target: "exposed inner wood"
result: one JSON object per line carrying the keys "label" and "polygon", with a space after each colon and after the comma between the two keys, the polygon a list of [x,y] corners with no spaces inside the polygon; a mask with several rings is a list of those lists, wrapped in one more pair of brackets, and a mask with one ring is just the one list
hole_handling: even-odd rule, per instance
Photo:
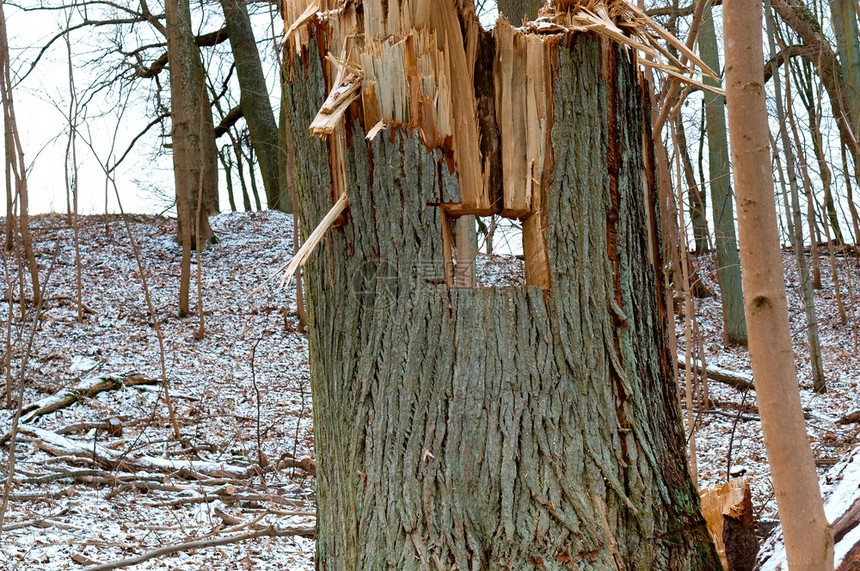
{"label": "exposed inner wood", "polygon": [[750,560],[754,563],[758,548],[753,528],[753,519],[750,487],[745,478],[736,478],[718,487],[701,492],[701,509],[724,569],[751,569]]}
{"label": "exposed inner wood", "polygon": [[[325,30],[325,46],[320,45],[327,96],[310,127],[311,134],[326,138],[331,155],[332,201],[346,193],[347,173],[342,161],[351,134],[343,125],[357,120],[372,140],[389,124],[417,131],[423,144],[439,152],[439,167],[457,179],[453,194],[443,184],[439,197],[428,204],[442,207],[448,217],[497,214],[522,221],[527,284],[550,288],[549,260],[546,249],[545,187],[551,183],[554,168],[551,146],[553,83],[550,71],[554,50],[574,33],[594,33],[639,54],[638,63],[655,67],[698,86],[692,74],[715,75],[694,54],[641,11],[621,0],[557,2],[537,20],[517,29],[501,18],[491,33],[483,31],[471,5],[458,0],[439,0],[433,3],[416,0],[366,0],[347,2],[332,0],[285,0],[286,42],[299,54],[312,39],[311,25]],[[685,65],[656,39],[667,41],[701,72]]]}

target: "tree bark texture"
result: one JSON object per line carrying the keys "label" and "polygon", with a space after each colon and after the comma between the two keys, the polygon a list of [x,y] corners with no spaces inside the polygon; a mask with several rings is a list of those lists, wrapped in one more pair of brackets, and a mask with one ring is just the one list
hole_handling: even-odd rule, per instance
{"label": "tree bark texture", "polygon": [[201,242],[205,243],[211,236],[207,215],[217,211],[217,150],[215,145],[213,121],[206,92],[205,73],[191,29],[190,11],[188,0],[168,0],[165,5],[166,10],[170,67],[172,137],[177,200],[177,208],[183,211],[187,208],[190,213],[186,219],[180,212],[180,225],[188,219],[192,238],[196,235],[197,201],[199,185],[203,185],[203,201],[204,215],[200,217]]}
{"label": "tree bark texture", "polygon": [[247,9],[243,0],[220,0],[225,17],[225,22],[234,58],[241,95],[241,107],[250,132],[251,141],[258,160],[269,209],[280,209],[280,189],[278,171],[278,129],[273,112],[258,50]]}
{"label": "tree bark texture", "polygon": [[531,21],[537,19],[539,8],[545,4],[544,0],[498,0],[498,11],[507,18],[512,25],[517,26],[524,21]]}
{"label": "tree bark texture", "polygon": [[[459,193],[458,174],[445,150],[427,145],[417,129],[391,123],[368,142],[361,108],[355,104],[346,112],[343,163],[351,206],[305,265],[318,482],[317,569],[657,569],[668,570],[719,569],[716,555],[699,512],[699,497],[687,473],[679,409],[666,344],[666,310],[648,252],[648,218],[643,199],[643,93],[640,77],[622,49],[585,33],[566,36],[548,55],[551,74],[551,178],[545,187],[545,237],[552,287],[451,288],[446,282],[443,229],[446,213],[436,205]],[[285,93],[295,157],[297,204],[305,237],[331,207],[337,191],[330,160],[331,144],[308,136],[307,129],[332,86],[324,62],[329,34],[326,22],[308,23],[308,42],[293,59]]]}
{"label": "tree bark texture", "polygon": [[813,459],[802,411],[790,331],[781,253],[778,236],[763,69],[762,28],[762,9],[759,0],[734,0],[724,5],[728,118],[731,135],[735,186],[738,194],[740,243],[750,353],[763,432],[790,568],[794,571],[828,571],[834,568],[833,534],[825,516]]}
{"label": "tree bark texture", "polygon": [[[214,131],[200,55],[192,34],[188,0],[166,0],[165,7],[170,72],[172,143],[178,219],[178,237],[183,249],[180,274],[179,315],[187,315],[189,310],[190,272],[191,249],[208,242],[212,235],[208,219],[212,206],[212,193],[217,199],[217,152],[214,140]],[[217,200],[214,205],[217,212]]]}
{"label": "tree bark texture", "polygon": [[[724,334],[725,341],[730,344],[747,345],[747,332],[743,302],[743,291],[734,217],[734,204],[729,162],[729,151],[726,125],[725,98],[709,91],[703,91],[705,106],[711,196],[714,220],[714,239],[718,280],[721,288]],[[719,74],[722,69],[717,42],[712,8],[708,6],[704,15],[698,35],[700,53],[704,62]],[[718,82],[706,77],[704,82],[719,87]]]}

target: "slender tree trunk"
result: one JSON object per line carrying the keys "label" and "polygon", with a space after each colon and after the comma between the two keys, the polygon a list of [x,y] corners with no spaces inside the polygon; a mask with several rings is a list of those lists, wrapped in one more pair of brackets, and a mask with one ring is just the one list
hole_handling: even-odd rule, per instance
{"label": "slender tree trunk", "polygon": [[[808,229],[810,236],[810,247],[812,262],[812,285],[813,289],[822,289],[821,273],[820,268],[820,258],[818,248],[820,241],[818,235],[818,229],[815,217],[815,198],[813,190],[810,185],[804,187],[807,200],[807,208],[806,217]],[[787,105],[787,110],[790,118],[792,116],[791,107]]]}
{"label": "slender tree trunk", "polygon": [[[789,133],[790,125],[783,102],[781,83],[777,73],[774,77],[774,87],[776,95],[776,103],[777,117],[781,126],[781,137],[788,175],[791,198],[791,207],[792,215],[789,223],[790,235],[798,269],[807,325],[807,336],[810,354],[810,365],[814,388],[822,392],[826,390],[826,383],[821,355],[817,316],[814,301],[813,284],[810,275],[803,244],[803,225],[800,206],[795,158]],[[768,39],[771,55],[776,53],[773,31],[773,16],[768,12],[766,16],[769,33]],[[786,72],[786,103],[791,102],[789,76]],[[814,244],[814,235],[811,240]]]}
{"label": "slender tree trunk", "polygon": [[[830,0],[831,21],[836,39],[839,59],[841,64],[846,90],[846,99],[851,115],[854,138],[860,139],[860,33],[858,33],[857,14],[854,0]],[[860,154],[855,152],[855,159],[860,158]],[[859,160],[854,164],[860,164]]]}
{"label": "slender tree trunk", "polygon": [[247,158],[249,170],[249,180],[252,193],[256,205],[257,211],[262,211],[262,206],[257,186],[255,168],[255,158],[253,148],[249,148]]}
{"label": "slender tree trunk", "polygon": [[768,141],[768,128],[763,69],[761,2],[757,0],[733,0],[724,4],[727,101],[735,184],[738,193],[740,243],[750,352],[763,431],[790,567],[794,571],[831,571],[834,566],[833,535],[825,516],[801,405],[791,341],[781,254],[778,241],[772,170]]}
{"label": "slender tree trunk", "polygon": [[241,95],[241,107],[250,132],[251,142],[258,158],[269,209],[278,209],[281,204],[278,174],[278,129],[273,113],[260,58],[247,9],[244,0],[220,0],[225,17],[225,24],[233,53]]}
{"label": "slender tree trunk", "polygon": [[[831,189],[832,175],[830,168],[824,155],[823,144],[820,131],[820,108],[816,111],[815,107],[809,106],[808,112],[813,142],[813,148],[819,167],[819,173],[824,191],[825,203],[830,205],[822,219],[826,238],[831,270],[831,275],[840,319],[842,326],[847,326],[847,315],[844,307],[837,264],[835,257],[835,245],[829,228],[833,227],[835,240],[840,245],[845,243],[837,218]],[[801,164],[805,185],[811,192],[812,184],[805,159]],[[794,123],[791,124],[797,146],[800,152],[801,141]],[[821,101],[821,93],[817,99]]]}
{"label": "slender tree trunk", "polygon": [[[710,190],[713,209],[717,274],[722,293],[722,302],[725,340],[730,344],[747,345],[747,332],[744,310],[744,300],[734,218],[734,208],[729,163],[729,155],[725,113],[725,98],[709,91],[704,91],[709,156]],[[708,4],[699,31],[699,47],[702,60],[719,74],[722,68],[717,43],[712,10]],[[705,82],[717,86],[718,82],[706,77]]]}
{"label": "slender tree trunk", "polygon": [[[625,51],[588,34],[570,35],[558,45],[540,44],[541,59],[552,79],[531,94],[548,105],[547,160],[537,166],[546,222],[540,229],[548,262],[549,287],[465,288],[446,285],[443,225],[447,213],[436,204],[465,204],[470,195],[465,170],[475,165],[452,162],[428,141],[430,126],[392,125],[368,142],[366,132],[378,124],[376,102],[365,98],[363,112],[345,111],[343,147],[308,138],[306,131],[333,85],[326,55],[340,46],[317,43],[331,37],[331,22],[311,21],[301,33],[307,40],[294,57],[287,90],[302,228],[306,237],[345,188],[349,193],[349,211],[306,265],[319,512],[316,566],[320,569],[532,569],[562,569],[586,560],[593,569],[713,570],[719,565],[698,510],[698,496],[686,471],[676,392],[670,374],[672,357],[666,352],[666,311],[649,250],[643,188],[643,87]],[[439,18],[454,26],[423,29],[413,39],[419,55],[464,62],[465,45],[453,3],[445,1],[435,6]],[[445,38],[445,55],[419,40],[431,31]],[[379,26],[371,17],[365,2],[364,24]],[[462,130],[451,133],[456,144],[465,144]],[[434,85],[445,85],[444,66]]]}
{"label": "slender tree trunk", "polygon": [[220,161],[225,174],[225,179],[227,187],[228,200],[230,207],[232,213],[237,211],[235,199],[233,193],[234,191],[232,179],[232,163],[229,152],[229,151],[233,149],[229,149],[225,146],[218,151]]}
{"label": "slender tree trunk", "polygon": [[[835,261],[833,254],[833,244],[830,239],[830,234],[827,215],[824,215],[822,221],[826,232],[828,249],[830,254],[831,268],[838,308],[843,326],[847,324],[847,318],[844,310]],[[806,161],[803,155],[803,148],[792,113],[789,111],[788,118],[798,152],[801,157],[800,166],[806,192],[812,204],[813,186]],[[825,195],[829,195],[829,169],[825,163],[820,174],[825,187]],[[811,347],[811,351],[816,349],[817,355],[812,356],[811,362],[821,364],[823,360],[816,340],[816,347]],[[821,374],[822,382],[816,383],[816,389],[823,393],[826,388],[823,379],[823,371]],[[817,254],[817,245],[814,250]]]}
{"label": "slender tree trunk", "polygon": [[244,154],[241,149],[241,139],[236,139],[231,132],[229,134],[232,145],[232,149],[236,158],[236,165],[238,173],[238,178],[242,192],[243,206],[245,212],[252,212],[252,206],[250,196],[248,192],[244,171]]}
{"label": "slender tree trunk", "polygon": [[[684,210],[681,206],[678,210],[678,226],[682,229],[680,233],[682,282],[681,282],[684,299],[685,347],[685,404],[687,419],[688,464],[691,477],[695,484],[698,480],[695,415],[693,393],[692,360],[695,345],[692,333],[692,325],[694,317],[694,302],[691,290],[691,278],[688,243]],[[677,192],[679,205],[683,205],[683,195],[681,183],[681,146],[676,126],[681,122],[676,117],[672,124],[673,141],[676,148],[676,175],[678,182]]]}
{"label": "slender tree trunk", "polygon": [[[5,158],[7,197],[7,217],[14,220],[14,206],[17,201],[19,209],[17,220],[21,239],[20,244],[23,249],[23,259],[27,263],[30,273],[33,303],[37,307],[41,299],[41,291],[37,264],[33,249],[29,226],[27,175],[23,152],[17,125],[14,105],[7,30],[2,0],[0,0],[0,101],[2,105],[4,121],[4,140],[6,148]],[[14,198],[9,209],[9,197],[14,183]],[[22,309],[24,302],[23,290],[21,296]],[[7,248],[9,230],[7,225]],[[20,287],[24,287],[22,279]],[[19,264],[23,263],[19,257]]]}
{"label": "slender tree trunk", "polygon": [[[820,120],[823,95],[821,83],[816,91],[814,87],[814,79],[813,66],[804,60],[798,65],[791,66],[797,87],[798,94],[807,112],[814,153],[821,169],[820,176],[824,192],[824,198],[823,203],[824,215],[828,217],[836,237],[840,243],[844,243],[843,237],[831,190],[831,184],[832,174],[824,156],[820,131],[821,127]],[[798,140],[798,152],[803,154],[803,148]],[[800,163],[805,167],[807,162],[805,160]]]}
{"label": "slender tree trunk", "polygon": [[840,145],[843,173],[843,177],[846,187],[846,198],[854,232],[854,246],[860,246],[860,214],[858,214],[856,203],[854,202],[853,189],[850,176],[846,150],[846,145]]}
{"label": "slender tree trunk", "polygon": [[456,244],[456,269],[455,282],[458,286],[471,287],[475,286],[476,280],[477,237],[475,223],[475,216],[462,216],[456,220],[456,230],[455,234]]}
{"label": "slender tree trunk", "polygon": [[692,162],[689,155],[686,137],[682,121],[679,116],[675,122],[677,134],[676,139],[678,151],[682,160],[684,179],[686,183],[689,197],[689,209],[695,243],[694,254],[699,255],[709,252],[708,236],[709,232],[706,214],[706,200],[704,185],[699,185],[696,181]]}
{"label": "slender tree trunk", "polygon": [[[213,188],[217,198],[217,168],[215,164],[217,153],[214,143],[214,132],[199,52],[192,35],[188,0],[166,0],[165,7],[170,71],[173,156],[178,215],[179,239],[182,249],[179,301],[179,314],[183,316],[189,314],[190,272],[191,250],[198,243],[205,244],[210,240],[212,233],[208,220],[211,204],[210,196]],[[197,214],[197,195],[202,183],[204,212]]]}
{"label": "slender tree trunk", "polygon": [[[856,160],[860,157],[860,135],[854,133],[851,108],[847,98],[850,90],[843,76],[843,71],[836,54],[824,34],[814,12],[805,5],[804,0],[772,0],[773,9],[788,26],[797,33],[804,45],[803,55],[816,70],[830,99],[834,117],[843,142],[851,147]],[[854,173],[859,177],[860,173]]]}

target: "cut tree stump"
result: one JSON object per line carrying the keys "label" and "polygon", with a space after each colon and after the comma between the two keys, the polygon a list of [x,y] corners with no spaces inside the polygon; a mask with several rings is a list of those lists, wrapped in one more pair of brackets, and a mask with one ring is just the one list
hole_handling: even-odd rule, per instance
{"label": "cut tree stump", "polygon": [[724,569],[731,571],[751,571],[754,567],[759,548],[755,533],[750,488],[745,478],[737,478],[721,486],[701,492],[702,513],[707,523],[708,529],[713,538]]}

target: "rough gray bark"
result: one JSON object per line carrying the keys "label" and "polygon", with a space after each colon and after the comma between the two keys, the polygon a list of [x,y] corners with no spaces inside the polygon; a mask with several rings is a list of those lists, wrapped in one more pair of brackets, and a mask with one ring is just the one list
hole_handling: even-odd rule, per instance
{"label": "rough gray bark", "polygon": [[[368,143],[359,117],[346,114],[349,212],[305,265],[318,482],[317,569],[569,569],[717,569],[719,564],[698,509],[699,498],[687,474],[679,412],[666,344],[666,311],[648,249],[642,186],[643,101],[635,70],[620,48],[601,49],[601,41],[582,33],[553,49],[554,173],[547,191],[547,243],[553,287],[451,288],[445,286],[441,210],[440,189],[458,186],[440,150],[427,148],[415,131],[393,125]],[[312,23],[311,41],[293,61],[285,91],[294,148],[296,184],[303,233],[306,237],[332,205],[332,181],[326,144],[306,134],[327,92],[321,65],[323,27]]]}
{"label": "rough gray bark", "polygon": [[[724,336],[728,344],[747,345],[746,319],[744,314],[743,292],[734,218],[733,193],[731,183],[724,97],[704,90],[710,181],[710,190],[713,209],[717,273],[722,293]],[[717,43],[712,9],[708,5],[701,24],[698,37],[701,59],[719,74],[722,68]],[[709,78],[705,78],[705,82],[718,87],[718,83]]]}
{"label": "rough gray bark", "polygon": [[280,205],[280,190],[278,172],[278,129],[270,102],[261,62],[246,6],[243,0],[220,0],[225,17],[225,23],[236,67],[236,71],[241,93],[241,107],[250,132],[251,141],[258,160],[269,209],[278,209]]}
{"label": "rough gray bark", "polygon": [[537,18],[540,7],[545,4],[545,0],[498,0],[498,9],[514,26],[518,26],[521,22],[534,20]]}
{"label": "rough gray bark", "polygon": [[[214,141],[214,132],[200,56],[192,34],[188,0],[167,0],[165,7],[170,75],[172,131],[172,145],[178,216],[178,237],[183,250],[180,276],[179,313],[185,316],[189,311],[190,265],[191,251],[198,243],[206,244],[213,234],[207,218],[212,211],[211,194],[217,195],[217,152]],[[197,200],[201,193],[204,200]]]}

